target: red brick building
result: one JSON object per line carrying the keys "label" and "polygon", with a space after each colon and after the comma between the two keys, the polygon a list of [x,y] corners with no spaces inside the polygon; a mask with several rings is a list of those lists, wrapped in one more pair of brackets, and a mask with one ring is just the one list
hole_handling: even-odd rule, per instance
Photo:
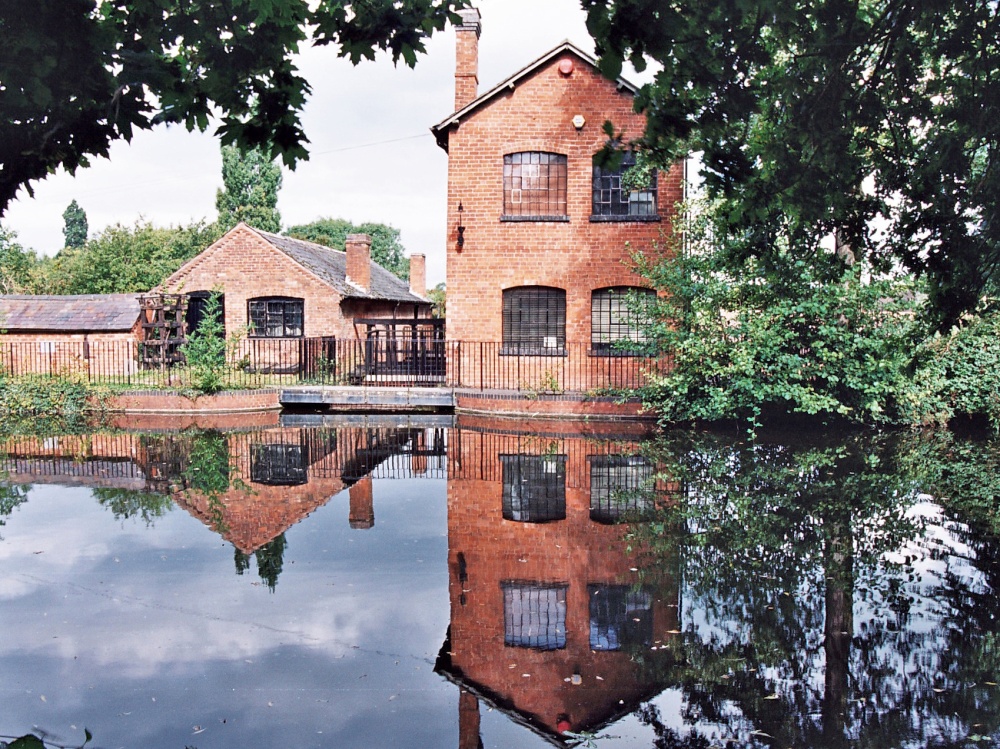
{"label": "red brick building", "polygon": [[555,742],[564,731],[594,731],[631,711],[664,688],[661,670],[651,667],[650,658],[676,636],[679,596],[676,569],[657,566],[639,575],[641,552],[626,550],[624,521],[638,516],[658,503],[669,487],[654,479],[656,468],[642,453],[639,442],[646,436],[634,423],[609,425],[613,431],[592,429],[593,423],[518,422],[515,428],[483,417],[463,418],[448,447],[448,509],[450,628],[435,669],[463,688],[459,704],[460,748],[479,747],[479,701],[504,712]]}
{"label": "red brick building", "polygon": [[[449,158],[447,260],[448,340],[464,342],[461,357],[451,347],[451,368],[462,367],[461,383],[478,387],[561,393],[635,384],[650,360],[628,354],[627,342],[641,342],[634,305],[626,301],[630,292],[641,299],[655,293],[631,268],[630,251],[650,250],[670,232],[670,221],[682,196],[683,164],[657,174],[640,190],[623,187],[621,175],[635,159],[626,142],[644,132],[645,118],[632,110],[636,88],[625,80],[611,81],[599,74],[593,57],[566,41],[484,93],[478,93],[479,12],[468,8],[457,31],[455,112],[431,129]],[[595,159],[609,141],[601,126],[609,119],[623,135],[621,163],[617,168]]]}
{"label": "red brick building", "polygon": [[[431,304],[425,297],[424,255],[412,255],[410,286],[370,259],[370,237],[362,234],[349,235],[345,252],[301,240],[260,231],[241,223],[165,280],[161,289],[166,292],[187,294],[194,299],[204,298],[214,291],[222,292],[226,332],[247,329],[250,337],[279,339],[309,337],[357,338],[366,330],[355,321],[362,318],[400,318],[429,317]],[[197,317],[201,305],[191,306],[191,315]]]}
{"label": "red brick building", "polygon": [[89,376],[118,375],[135,372],[138,368],[131,351],[140,328],[140,307],[138,294],[97,294],[54,296],[0,295],[0,367],[9,374],[81,374]]}

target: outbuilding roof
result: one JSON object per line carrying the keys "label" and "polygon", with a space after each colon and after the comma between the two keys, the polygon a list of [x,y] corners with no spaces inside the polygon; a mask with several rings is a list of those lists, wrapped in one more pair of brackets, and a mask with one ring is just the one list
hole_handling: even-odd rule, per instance
{"label": "outbuilding roof", "polygon": [[[496,97],[516,88],[521,81],[552,60],[565,52],[570,52],[597,70],[598,66],[596,58],[585,52],[567,39],[556,47],[522,68],[445,119],[431,128],[438,143],[444,150],[448,151],[448,132],[451,127],[458,124],[462,119],[480,108]],[[618,88],[634,95],[638,90],[637,86],[623,78],[619,77],[616,81]]]}
{"label": "outbuilding roof", "polygon": [[344,298],[355,298],[429,304],[427,300],[412,293],[408,284],[375,262],[371,260],[369,288],[367,292],[346,281],[347,260],[345,252],[310,242],[246,227],[255,233],[275,248],[334,288]]}
{"label": "outbuilding roof", "polygon": [[138,321],[140,311],[139,294],[94,294],[90,295],[44,295],[40,296],[22,295],[0,295],[0,330],[10,332],[111,332],[130,331]]}

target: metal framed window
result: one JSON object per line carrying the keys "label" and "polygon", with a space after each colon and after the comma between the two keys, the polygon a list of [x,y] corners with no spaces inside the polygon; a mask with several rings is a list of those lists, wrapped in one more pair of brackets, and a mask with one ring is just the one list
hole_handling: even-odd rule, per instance
{"label": "metal framed window", "polygon": [[648,591],[621,585],[592,585],[587,585],[589,601],[590,629],[590,649],[596,651],[614,651],[630,645],[651,645],[653,632],[652,607],[652,596]]}
{"label": "metal framed window", "polygon": [[504,355],[547,355],[554,356],[565,355],[566,293],[563,289],[538,286],[526,286],[503,290],[502,330],[503,334],[503,344],[500,353]]}
{"label": "metal framed window", "polygon": [[508,520],[537,523],[561,520],[566,518],[566,455],[518,455],[500,455],[503,488],[502,501],[503,517]]}
{"label": "metal framed window", "polygon": [[273,297],[267,298],[252,299],[248,301],[248,313],[252,337],[285,338],[302,337],[304,326],[304,300],[295,298]]}
{"label": "metal framed window", "polygon": [[652,509],[655,492],[653,485],[653,467],[646,458],[639,456],[615,455],[589,455],[590,471],[590,518],[595,521],[608,524],[640,516]]}
{"label": "metal framed window", "polygon": [[645,331],[650,319],[650,311],[656,298],[656,291],[646,288],[621,286],[593,290],[592,295],[592,328],[591,347],[594,354],[628,356],[644,354],[648,347],[649,339]]}
{"label": "metal framed window", "polygon": [[267,485],[301,485],[307,483],[306,452],[300,443],[278,443],[260,444],[251,444],[251,480],[256,483]]}
{"label": "metal framed window", "polygon": [[566,648],[566,601],[567,585],[528,583],[504,580],[501,584],[504,601],[504,629],[506,646],[529,648],[539,650],[553,650]]}
{"label": "metal framed window", "polygon": [[544,152],[521,152],[504,155],[503,180],[504,203],[502,219],[507,220],[567,220],[567,159],[566,155]]}
{"label": "metal framed window", "polygon": [[633,152],[627,150],[623,155],[620,165],[613,169],[598,164],[596,155],[593,167],[593,185],[592,220],[659,220],[657,204],[658,186],[658,177],[656,169],[651,172],[650,183],[642,188],[629,190],[623,184],[623,175],[637,163]]}

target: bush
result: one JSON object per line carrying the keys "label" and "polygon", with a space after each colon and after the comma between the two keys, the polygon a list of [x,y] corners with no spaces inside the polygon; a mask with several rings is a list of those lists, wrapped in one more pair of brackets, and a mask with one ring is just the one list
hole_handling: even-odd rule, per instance
{"label": "bush", "polygon": [[192,376],[192,384],[196,390],[205,393],[215,393],[223,388],[226,369],[226,361],[227,347],[221,313],[221,306],[218,293],[212,293],[206,301],[203,315],[197,327],[189,336],[187,342],[179,348],[186,360]]}
{"label": "bush", "polygon": [[754,258],[733,258],[703,234],[699,242],[696,229],[688,234],[689,245],[670,258],[649,261],[639,256],[640,269],[662,292],[649,336],[674,357],[672,370],[652,377],[642,396],[667,422],[738,419],[757,424],[764,415],[802,414],[864,423],[883,422],[895,419],[897,394],[905,385],[905,371],[917,332],[915,290],[907,280],[875,277],[859,263],[847,268],[832,254],[804,259],[780,255],[766,264]]}
{"label": "bush", "polygon": [[1000,313],[993,313],[966,317],[962,324],[946,334],[936,334],[919,345],[914,361],[913,374],[908,389],[901,400],[905,418],[914,424],[943,426],[957,416],[986,417],[995,430],[1000,430]]}

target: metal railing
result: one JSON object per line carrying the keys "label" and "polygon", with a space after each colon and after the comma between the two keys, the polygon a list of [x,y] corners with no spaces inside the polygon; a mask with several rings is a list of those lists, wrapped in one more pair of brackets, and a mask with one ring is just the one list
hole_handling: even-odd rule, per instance
{"label": "metal railing", "polygon": [[[246,338],[233,343],[220,370],[226,388],[250,388],[304,384],[431,387],[446,386],[480,390],[513,390],[535,396],[631,389],[645,384],[648,374],[671,366],[669,357],[632,356],[615,351],[593,349],[589,343],[569,343],[552,350],[513,350],[499,342],[434,340],[430,338],[347,339],[323,338]],[[194,385],[191,368],[182,363],[153,366],[144,361],[142,343],[131,340],[98,340],[26,341],[0,340],[0,374],[80,377],[92,383],[135,388],[186,388]]]}

